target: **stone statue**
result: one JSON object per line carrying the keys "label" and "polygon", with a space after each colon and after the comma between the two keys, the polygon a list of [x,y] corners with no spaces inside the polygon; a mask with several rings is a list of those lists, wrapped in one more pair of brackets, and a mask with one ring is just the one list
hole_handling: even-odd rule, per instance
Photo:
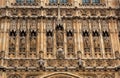
{"label": "stone statue", "polygon": [[104,42],[105,44],[104,43],[105,47],[106,48],[110,48],[110,41],[107,37]]}
{"label": "stone statue", "polygon": [[45,63],[43,59],[40,59],[39,62],[39,66],[41,69],[45,67],[44,66]]}
{"label": "stone statue", "polygon": [[60,59],[64,59],[64,53],[62,48],[59,48],[57,52],[57,58]]}
{"label": "stone statue", "polygon": [[36,46],[36,38],[31,38],[31,46],[34,47]]}
{"label": "stone statue", "polygon": [[53,41],[52,43],[52,38],[47,38],[47,45],[50,49],[52,47]]}
{"label": "stone statue", "polygon": [[82,60],[80,59],[78,59],[78,66],[81,67],[82,65]]}
{"label": "stone statue", "polygon": [[89,39],[87,38],[85,39],[84,40],[84,44],[85,48],[89,48],[90,47],[89,43]]}
{"label": "stone statue", "polygon": [[94,40],[94,47],[96,48],[100,48],[99,39],[97,38],[95,39]]}
{"label": "stone statue", "polygon": [[72,39],[68,39],[68,46],[69,48],[73,48],[73,39],[71,38]]}
{"label": "stone statue", "polygon": [[5,55],[4,51],[1,51],[0,54],[0,58],[3,58]]}
{"label": "stone statue", "polygon": [[119,51],[116,51],[115,53],[115,57],[118,58],[120,58],[120,55]]}
{"label": "stone statue", "polygon": [[60,31],[58,31],[57,34],[57,42],[60,43],[63,41],[63,33]]}

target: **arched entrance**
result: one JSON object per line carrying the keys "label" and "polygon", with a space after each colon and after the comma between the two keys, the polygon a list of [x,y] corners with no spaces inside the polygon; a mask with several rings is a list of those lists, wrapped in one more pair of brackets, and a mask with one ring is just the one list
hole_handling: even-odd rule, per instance
{"label": "arched entrance", "polygon": [[54,74],[49,75],[45,77],[42,78],[80,78],[78,77],[70,74],[64,73],[56,73]]}

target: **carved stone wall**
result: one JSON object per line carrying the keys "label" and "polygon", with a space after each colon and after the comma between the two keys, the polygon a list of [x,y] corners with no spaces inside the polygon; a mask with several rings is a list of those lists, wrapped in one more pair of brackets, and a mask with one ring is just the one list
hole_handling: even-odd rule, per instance
{"label": "carved stone wall", "polygon": [[1,0],[0,3],[0,78],[120,78],[120,34],[120,0],[111,0],[105,1],[107,0],[60,0],[59,2],[56,0]]}

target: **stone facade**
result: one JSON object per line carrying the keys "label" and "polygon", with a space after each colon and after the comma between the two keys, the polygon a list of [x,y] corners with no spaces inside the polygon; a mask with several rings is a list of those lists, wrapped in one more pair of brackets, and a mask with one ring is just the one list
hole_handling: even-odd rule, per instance
{"label": "stone facade", "polygon": [[55,0],[1,0],[0,3],[0,78],[120,78],[120,0],[63,0],[59,1]]}

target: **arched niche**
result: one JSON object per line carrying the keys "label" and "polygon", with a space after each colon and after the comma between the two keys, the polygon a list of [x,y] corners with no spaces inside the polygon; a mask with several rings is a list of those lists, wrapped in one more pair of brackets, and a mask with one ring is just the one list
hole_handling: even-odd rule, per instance
{"label": "arched niche", "polygon": [[47,76],[43,77],[44,78],[79,78],[81,77],[77,77],[77,76],[65,73],[54,73],[56,74],[51,74]]}
{"label": "arched niche", "polygon": [[20,75],[16,74],[12,74],[7,77],[8,78],[22,78]]}

